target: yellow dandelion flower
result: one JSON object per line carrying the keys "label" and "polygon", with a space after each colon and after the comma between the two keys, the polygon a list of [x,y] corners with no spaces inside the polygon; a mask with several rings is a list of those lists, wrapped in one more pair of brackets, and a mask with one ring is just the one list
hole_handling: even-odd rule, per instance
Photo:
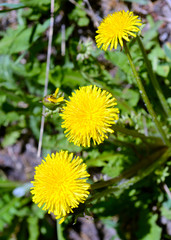
{"label": "yellow dandelion flower", "polygon": [[91,86],[80,87],[80,89],[73,92],[71,97],[69,97],[70,101],[66,101],[66,106],[63,107],[61,116],[64,121],[62,124],[62,127],[65,128],[66,137],[68,137],[68,140],[78,146],[82,145],[82,146],[86,147],[86,146],[90,147],[90,142],[92,138],[94,144],[99,144],[103,142],[105,138],[109,137],[105,134],[114,132],[110,127],[114,124],[116,120],[118,120],[119,109],[114,107],[117,105],[116,99],[112,97],[112,94],[95,86],[89,85]]}
{"label": "yellow dandelion flower", "polygon": [[31,192],[33,195],[33,200],[39,207],[43,206],[42,210],[48,210],[48,214],[49,213],[53,212],[57,219],[62,218],[60,224],[66,217],[70,212],[73,212],[73,208],[78,208],[79,203],[83,203],[88,196],[89,192],[88,191],[90,184],[86,183],[87,178],[89,175],[86,170],[86,166],[83,162],[83,160],[78,157],[73,157],[73,153],[69,153],[66,151],[61,151],[55,154],[49,155],[44,159],[40,165],[35,168],[35,172],[34,181],[32,181],[33,187],[31,188]]}
{"label": "yellow dandelion flower", "polygon": [[138,19],[138,16],[134,16],[132,12],[126,11],[128,12],[122,11],[116,12],[112,14],[110,14],[105,18],[103,20],[99,26],[97,31],[96,31],[98,35],[95,37],[97,45],[97,47],[102,49],[106,51],[110,44],[110,51],[112,48],[116,49],[119,41],[119,42],[122,48],[123,46],[123,39],[127,41],[129,41],[129,35],[136,37],[136,32],[140,31],[140,29],[136,26],[141,26],[142,24],[140,19]]}

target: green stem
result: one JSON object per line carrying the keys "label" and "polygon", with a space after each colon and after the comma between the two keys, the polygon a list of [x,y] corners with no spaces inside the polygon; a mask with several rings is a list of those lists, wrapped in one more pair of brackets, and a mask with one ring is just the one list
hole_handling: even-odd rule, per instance
{"label": "green stem", "polygon": [[148,58],[144,47],[142,42],[139,36],[137,36],[138,43],[141,51],[143,55],[147,69],[149,75],[154,88],[155,89],[157,94],[159,98],[161,103],[164,110],[168,116],[168,117],[171,116],[171,112],[168,105],[163,93],[158,82],[154,73],[152,67],[151,63]]}
{"label": "green stem", "polygon": [[144,102],[149,112],[152,117],[159,132],[162,138],[164,143],[169,146],[171,147],[171,143],[170,142],[167,138],[165,132],[164,132],[160,123],[157,118],[157,117],[154,111],[147,95],[143,85],[140,78],[139,77],[134,64],[132,60],[132,58],[129,50],[127,46],[125,40],[124,43],[125,52],[128,58],[132,71],[137,83],[139,89]]}
{"label": "green stem", "polygon": [[143,134],[138,132],[137,130],[131,129],[126,128],[120,124],[116,123],[118,124],[112,126],[112,129],[115,131],[122,133],[126,135],[131,136],[135,138],[140,138],[142,141],[147,142],[149,139],[151,142],[155,142],[155,144],[160,146],[164,144],[163,143],[161,139],[162,138],[156,137],[147,136]]}
{"label": "green stem", "polygon": [[57,240],[62,240],[63,239],[62,232],[61,224],[59,224],[59,221],[61,220],[56,220],[56,224],[57,234]]}

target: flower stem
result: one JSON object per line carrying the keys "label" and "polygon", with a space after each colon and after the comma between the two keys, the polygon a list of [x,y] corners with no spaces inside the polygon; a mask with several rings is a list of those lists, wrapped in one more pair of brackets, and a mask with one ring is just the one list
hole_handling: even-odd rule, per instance
{"label": "flower stem", "polygon": [[152,117],[159,132],[161,136],[163,141],[166,145],[171,146],[171,144],[167,138],[165,133],[162,128],[161,124],[158,120],[156,115],[154,111],[147,95],[141,80],[139,77],[134,64],[132,60],[132,58],[129,50],[127,46],[125,40],[124,43],[125,52],[128,58],[132,71],[137,83],[139,89],[144,102],[149,112]]}
{"label": "flower stem", "polygon": [[56,220],[56,224],[57,236],[57,240],[63,240],[62,231],[61,224],[59,224],[59,220]]}
{"label": "flower stem", "polygon": [[142,141],[147,142],[149,139],[152,142],[154,142],[156,146],[157,145],[162,146],[163,144],[163,143],[160,137],[155,137],[147,136],[141,133],[140,133],[136,130],[126,128],[120,124],[118,122],[117,124],[112,126],[112,128],[114,131],[115,134],[115,131],[119,132],[126,135],[131,136],[135,138],[140,138]]}
{"label": "flower stem", "polygon": [[148,58],[144,47],[142,42],[139,36],[137,36],[137,40],[141,51],[143,55],[144,59],[147,69],[149,75],[154,88],[155,88],[157,94],[164,110],[168,116],[168,117],[171,116],[171,112],[168,105],[163,93],[159,84],[153,71],[151,63]]}

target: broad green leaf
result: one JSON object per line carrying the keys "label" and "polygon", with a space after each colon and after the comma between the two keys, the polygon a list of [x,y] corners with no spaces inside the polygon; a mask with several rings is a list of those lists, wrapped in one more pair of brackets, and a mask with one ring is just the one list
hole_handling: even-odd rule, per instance
{"label": "broad green leaf", "polygon": [[38,24],[36,27],[36,29],[34,33],[33,31],[34,27],[31,27],[29,28],[25,26],[18,26],[18,28],[14,30],[15,29],[9,28],[7,31],[4,37],[1,39],[0,44],[0,54],[16,53],[27,50],[30,47],[32,43],[30,41],[32,35],[32,42],[36,41],[47,28],[49,25],[49,20],[48,20],[43,24]]}
{"label": "broad green leaf", "polygon": [[121,52],[117,51],[113,52],[109,52],[109,51],[104,54],[106,55],[104,55],[107,60],[111,61],[114,65],[119,67],[121,70],[127,74],[132,74],[131,69],[129,65],[128,59],[127,58],[125,54]]}
{"label": "broad green leaf", "polygon": [[156,69],[156,73],[160,76],[165,77],[167,77],[170,70],[170,66],[165,64],[161,64],[163,65],[158,65]]}
{"label": "broad green leaf", "polygon": [[123,94],[125,99],[128,101],[129,105],[133,107],[137,106],[137,104],[139,100],[140,96],[139,93],[134,90],[130,89],[124,89],[122,94]]}
{"label": "broad green leaf", "polygon": [[76,71],[69,69],[63,69],[63,75],[64,73],[62,80],[62,82],[64,85],[69,87],[72,86],[72,88],[78,87],[79,86],[83,86],[85,85],[85,81],[82,76],[78,71]]}
{"label": "broad green leaf", "polygon": [[137,236],[139,240],[160,240],[161,238],[162,229],[158,226],[156,222],[158,218],[158,216],[157,214],[153,214],[153,216],[150,212],[148,215],[144,215],[142,212],[139,224],[139,232],[137,232]]}

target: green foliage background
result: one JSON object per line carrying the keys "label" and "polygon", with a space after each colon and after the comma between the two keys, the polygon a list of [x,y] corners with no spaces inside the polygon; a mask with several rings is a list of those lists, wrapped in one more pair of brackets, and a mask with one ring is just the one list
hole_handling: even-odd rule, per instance
{"label": "green foliage background", "polygon": [[[119,49],[114,52],[104,52],[96,48],[94,40],[96,30],[91,19],[87,14],[81,0],[77,7],[66,1],[55,1],[55,22],[50,67],[48,93],[53,93],[58,86],[66,98],[76,89],[82,86],[94,84],[111,92],[117,99],[120,112],[120,118],[115,128],[115,134],[111,135],[103,144],[89,148],[76,147],[65,138],[61,124],[61,120],[58,114],[46,118],[43,142],[43,156],[52,151],[67,150],[81,155],[85,161],[92,176],[91,182],[99,176],[101,180],[111,177],[116,179],[115,183],[116,189],[106,196],[100,195],[101,191],[95,190],[92,194],[99,194],[99,201],[92,201],[86,208],[96,221],[101,220],[107,228],[116,228],[119,239],[137,239],[146,240],[171,239],[161,221],[162,216],[171,221],[171,201],[163,189],[164,183],[171,189],[170,164],[170,153],[163,143],[153,121],[142,100],[125,53]],[[21,0],[18,4],[1,3],[0,6],[4,9],[0,11],[0,18],[4,17],[15,8],[17,13],[17,22],[15,27],[9,27],[0,32],[0,110],[1,148],[7,148],[19,140],[34,137],[36,144],[39,139],[42,105],[40,101],[43,96],[46,67],[46,58],[48,39],[48,30],[50,22],[50,0]],[[28,185],[16,182],[11,182],[1,173],[0,190],[1,195],[0,204],[0,239],[27,239],[31,240],[44,239],[55,239],[55,225],[53,219],[32,203]],[[163,22],[154,22],[152,16],[147,16],[146,21],[150,27],[144,31],[142,39],[158,81],[161,86],[168,104],[171,104],[170,90],[171,68],[171,45],[167,42],[161,47],[158,38],[158,29]],[[163,128],[169,139],[171,132],[169,119],[166,115],[149,78],[142,54],[134,38],[129,45],[137,69],[158,118],[162,122]],[[62,40],[61,29],[61,24],[65,24],[65,38],[66,48],[65,55],[61,56],[61,44]],[[62,231],[67,230],[73,220],[69,219],[62,225]],[[23,192],[22,196],[17,196],[13,190],[20,186]],[[69,239],[65,236],[60,238]]]}

